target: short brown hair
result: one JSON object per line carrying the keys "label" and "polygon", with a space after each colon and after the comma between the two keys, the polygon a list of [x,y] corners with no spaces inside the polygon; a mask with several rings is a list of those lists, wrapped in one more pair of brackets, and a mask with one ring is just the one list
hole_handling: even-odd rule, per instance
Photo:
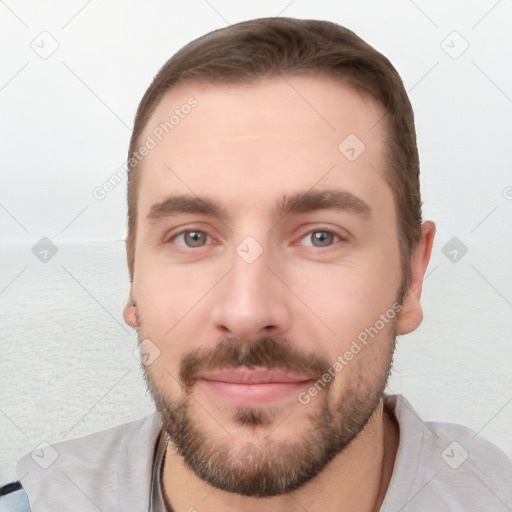
{"label": "short brown hair", "polygon": [[[306,72],[310,72],[337,77],[347,84],[377,100],[385,109],[384,121],[386,128],[387,163],[389,167],[384,176],[393,191],[396,206],[404,285],[408,285],[410,253],[421,236],[421,203],[419,181],[419,164],[413,111],[401,78],[389,60],[350,30],[333,22],[276,17],[250,20],[211,32],[189,43],[168,60],[156,76],[141,100],[136,116],[128,156],[128,162],[137,162],[133,158],[141,135],[163,95],[180,81],[208,80],[222,84],[240,84],[253,82],[260,78]],[[136,231],[138,167],[135,163],[128,171],[128,221],[127,254],[130,277],[133,282]]]}

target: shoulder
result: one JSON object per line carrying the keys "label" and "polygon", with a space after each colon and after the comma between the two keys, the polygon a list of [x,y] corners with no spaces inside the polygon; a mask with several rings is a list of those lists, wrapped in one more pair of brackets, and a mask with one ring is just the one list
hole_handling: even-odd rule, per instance
{"label": "shoulder", "polygon": [[431,433],[430,453],[427,452],[427,460],[432,468],[437,468],[438,472],[431,485],[441,496],[454,495],[468,504],[466,510],[480,510],[484,509],[501,510],[512,510],[512,460],[505,453],[492,443],[467,427],[456,424],[437,422],[426,422],[427,427]]}
{"label": "shoulder", "polygon": [[509,478],[509,482],[512,487],[512,459],[505,454],[501,449],[471,429],[463,425],[440,422],[426,422],[425,424],[432,434],[433,441],[437,449],[441,449],[439,456],[450,468],[455,469],[463,466],[467,461],[469,467],[473,463],[485,466],[488,473],[494,475],[497,479],[501,475]]}
{"label": "shoulder", "polygon": [[389,502],[406,512],[410,510],[421,511],[435,509],[441,511],[447,510],[453,511],[508,510],[512,509],[512,461],[502,450],[467,427],[458,424],[423,421],[407,400],[402,395],[394,395],[386,398],[386,405],[394,412],[400,427],[400,442],[396,457],[395,466],[389,488]]}
{"label": "shoulder", "polygon": [[27,496],[19,481],[13,482],[6,485],[0,486],[0,512],[31,512],[30,510]]}
{"label": "shoulder", "polygon": [[82,437],[53,444],[43,443],[32,452],[19,459],[16,469],[17,475],[27,493],[30,505],[38,511],[63,510],[73,501],[73,509],[78,511],[95,510],[99,509],[113,511],[121,510],[122,495],[126,487],[135,486],[135,489],[128,490],[126,494],[135,493],[139,495],[139,501],[149,494],[154,446],[162,425],[157,414],[154,413],[140,420],[124,424]]}

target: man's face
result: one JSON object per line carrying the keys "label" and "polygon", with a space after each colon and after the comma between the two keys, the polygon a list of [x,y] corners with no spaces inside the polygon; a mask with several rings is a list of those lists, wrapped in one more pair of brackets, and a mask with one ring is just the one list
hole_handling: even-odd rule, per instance
{"label": "man's face", "polygon": [[[309,480],[358,435],[377,409],[390,368],[399,308],[396,303],[402,280],[396,216],[392,192],[386,181],[381,106],[329,77],[298,76],[269,78],[250,85],[219,86],[185,82],[167,93],[148,122],[141,143],[149,136],[158,143],[141,162],[133,291],[138,332],[152,363],[145,367],[148,383],[167,431],[185,461],[197,475],[216,487],[246,495],[261,496],[286,493]],[[198,103],[159,142],[154,134],[192,95]]]}

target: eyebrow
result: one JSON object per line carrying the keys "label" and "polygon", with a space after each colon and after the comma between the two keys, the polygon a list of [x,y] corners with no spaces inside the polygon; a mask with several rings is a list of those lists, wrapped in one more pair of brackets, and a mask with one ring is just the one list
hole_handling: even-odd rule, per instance
{"label": "eyebrow", "polygon": [[347,191],[337,190],[321,190],[319,191],[310,191],[284,197],[276,205],[276,215],[280,217],[293,213],[303,213],[312,212],[317,210],[328,209],[340,211],[346,211],[367,217],[371,216],[371,207],[361,199]]}
{"label": "eyebrow", "polygon": [[[276,202],[274,212],[277,217],[283,217],[289,214],[307,213],[325,209],[348,212],[360,215],[364,217],[370,217],[372,212],[371,207],[361,199],[347,191],[328,189],[330,190],[310,191],[299,193],[289,196],[285,196]],[[229,217],[228,210],[218,203],[206,197],[187,195],[173,195],[158,203],[152,205],[147,215],[148,220],[157,220],[182,213],[186,213],[207,215],[225,219]]]}

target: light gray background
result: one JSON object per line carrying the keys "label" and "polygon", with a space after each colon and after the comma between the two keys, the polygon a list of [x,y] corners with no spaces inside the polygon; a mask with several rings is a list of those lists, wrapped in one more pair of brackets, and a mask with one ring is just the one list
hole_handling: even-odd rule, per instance
{"label": "light gray background", "polygon": [[[9,0],[0,2],[0,100],[1,104],[0,261],[0,482],[10,479],[15,460],[44,441],[52,443],[139,418],[154,409],[142,386],[138,360],[133,355],[137,337],[122,321],[122,310],[129,287],[123,243],[126,227],[125,180],[100,202],[91,194],[124,164],[135,110],[143,93],[160,66],[181,46],[208,31],[249,18],[276,15],[333,20],[349,27],[390,58],[401,74],[415,109],[422,170],[424,216],[437,222],[438,232],[424,289],[425,320],[417,332],[399,339],[390,391],[404,393],[425,419],[466,424],[512,455],[512,264],[512,65],[512,1],[317,1],[231,2],[218,0],[177,2],[108,1],[24,2]],[[33,245],[46,236],[58,247],[58,253],[44,264],[32,252]],[[469,250],[456,264],[441,252],[452,237],[457,237]],[[43,54],[59,43],[51,57]]]}

